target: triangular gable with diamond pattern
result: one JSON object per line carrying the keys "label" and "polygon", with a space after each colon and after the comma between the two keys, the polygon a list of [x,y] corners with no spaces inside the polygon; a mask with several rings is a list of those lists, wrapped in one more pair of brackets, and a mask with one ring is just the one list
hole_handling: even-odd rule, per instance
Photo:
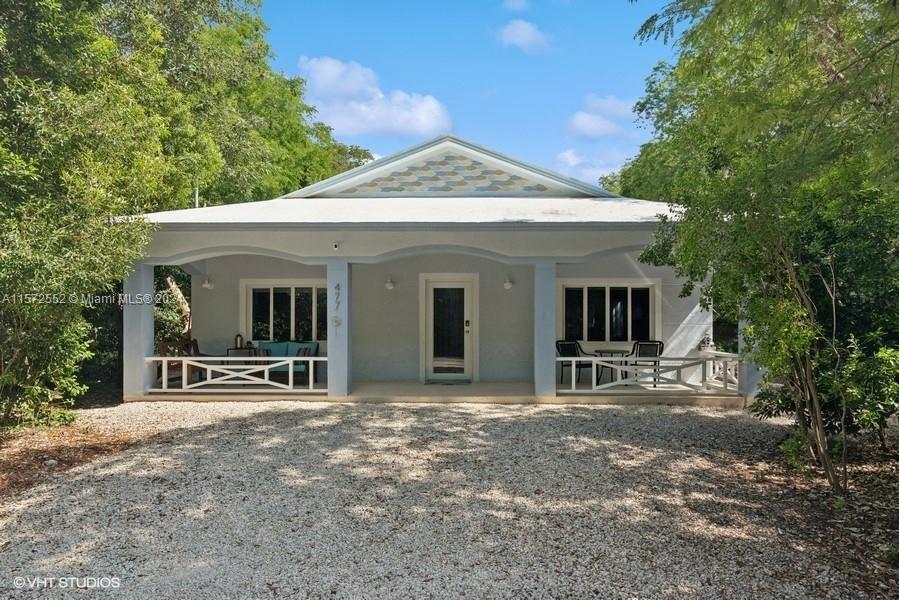
{"label": "triangular gable with diamond pattern", "polygon": [[360,182],[336,193],[337,197],[394,195],[401,196],[440,195],[450,194],[462,196],[519,195],[549,195],[551,188],[544,184],[510,172],[457,152],[446,152],[397,168],[384,175]]}
{"label": "triangular gable with diamond pattern", "polygon": [[526,163],[451,136],[444,136],[291,193],[287,197],[541,197],[608,197],[608,193],[596,187]]}

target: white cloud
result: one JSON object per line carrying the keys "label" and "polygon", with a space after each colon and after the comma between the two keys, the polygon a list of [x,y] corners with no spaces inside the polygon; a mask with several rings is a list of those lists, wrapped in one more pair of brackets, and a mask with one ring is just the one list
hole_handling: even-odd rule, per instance
{"label": "white cloud", "polygon": [[575,112],[568,121],[568,129],[574,135],[581,138],[594,139],[611,136],[618,135],[625,131],[625,125],[629,125],[633,120],[632,103],[611,95],[600,97],[591,94],[585,97],[583,110]]}
{"label": "white cloud", "polygon": [[546,49],[549,45],[548,38],[539,28],[532,23],[521,19],[514,19],[504,26],[499,32],[498,36],[501,43],[505,46],[514,46],[526,52],[533,53]]}
{"label": "white cloud", "polygon": [[381,91],[377,74],[371,69],[353,61],[346,62],[330,57],[311,57],[301,56],[299,66],[306,83],[308,99],[318,110],[318,117],[341,135],[375,134],[429,136],[449,132],[452,127],[450,116],[445,106],[433,96],[397,90]]}
{"label": "white cloud", "polygon": [[529,5],[528,0],[505,0],[503,5],[505,9],[513,11],[524,11],[528,9]]}
{"label": "white cloud", "polygon": [[573,148],[569,148],[556,155],[556,169],[564,174],[589,183],[596,184],[600,176],[608,174],[618,170],[630,156],[621,149],[609,149],[601,151],[589,157],[585,157]]}
{"label": "white cloud", "polygon": [[594,114],[583,111],[577,111],[569,120],[569,130],[577,136],[585,138],[599,138],[612,135],[619,133],[620,129],[617,124],[599,114]]}

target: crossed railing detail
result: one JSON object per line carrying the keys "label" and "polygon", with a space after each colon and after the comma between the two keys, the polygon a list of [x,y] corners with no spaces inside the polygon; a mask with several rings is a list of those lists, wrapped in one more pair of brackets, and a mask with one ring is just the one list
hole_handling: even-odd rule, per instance
{"label": "crossed railing detail", "polygon": [[[327,357],[200,357],[192,356],[172,357],[155,356],[146,358],[147,365],[154,370],[155,384],[148,392],[170,392],[185,393],[214,391],[220,393],[327,393],[327,387],[316,386],[315,364],[326,364]],[[296,364],[306,364],[304,373],[294,372]]]}
{"label": "crossed railing detail", "polygon": [[[639,386],[646,391],[670,392],[672,388],[702,392],[719,390],[736,394],[741,360],[739,356],[726,353],[705,353],[691,357],[594,357],[590,356],[572,357],[557,357],[556,362],[570,365],[571,382],[567,385],[560,385],[559,392],[603,392],[630,386]],[[578,365],[591,364],[589,387],[578,387],[577,377]],[[600,382],[601,368],[608,368],[612,372],[608,382]]]}

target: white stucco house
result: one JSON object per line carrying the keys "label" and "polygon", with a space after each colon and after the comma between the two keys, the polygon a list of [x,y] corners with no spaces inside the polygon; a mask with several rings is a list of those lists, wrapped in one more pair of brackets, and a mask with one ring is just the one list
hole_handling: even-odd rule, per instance
{"label": "white stucco house", "polygon": [[[680,298],[681,283],[670,269],[642,265],[636,257],[652,236],[665,204],[622,197],[451,136],[443,136],[272,200],[146,214],[145,218],[159,226],[145,256],[125,283],[126,295],[152,293],[154,265],[180,265],[191,274],[192,334],[197,343],[186,356],[154,348],[152,306],[128,303],[124,310],[124,396],[125,400],[220,398],[242,399],[306,397],[359,400],[603,401],[656,398],[706,401],[739,398],[737,356],[699,351],[701,340],[712,332],[712,315],[700,309],[697,297]],[[639,360],[632,354],[638,341],[660,342],[661,357]]]}

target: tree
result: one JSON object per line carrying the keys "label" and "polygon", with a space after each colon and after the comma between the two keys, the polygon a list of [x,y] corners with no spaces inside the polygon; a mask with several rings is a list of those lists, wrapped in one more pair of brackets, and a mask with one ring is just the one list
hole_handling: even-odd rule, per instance
{"label": "tree", "polygon": [[219,0],[9,0],[0,7],[0,322],[0,418],[43,419],[52,404],[74,397],[84,389],[77,377],[80,362],[91,355],[90,325],[84,319],[110,313],[83,303],[82,297],[115,290],[146,246],[151,230],[146,223],[117,216],[192,206],[193,188],[198,185],[207,204],[271,198],[369,159],[368,151],[336,142],[327,127],[313,121],[314,109],[302,101],[302,82],[272,71],[268,63],[271,56],[257,4]]}
{"label": "tree", "polygon": [[638,115],[654,128],[654,138],[620,174],[622,194],[668,201],[675,205],[676,218],[663,221],[652,245],[642,255],[647,262],[672,265],[687,280],[685,292],[699,285],[704,303],[731,318],[744,320],[749,357],[768,369],[767,390],[757,408],[763,415],[789,409],[833,488],[844,488],[831,457],[828,433],[843,432],[861,422],[852,415],[850,358],[853,340],[862,356],[875,356],[881,347],[895,347],[899,338],[899,206],[897,139],[899,135],[899,68],[899,11],[894,3],[870,0],[850,3],[797,0],[789,2],[739,2],[720,0],[674,0],[645,22],[638,36],[678,40],[677,64],[660,64],[649,78],[645,97],[637,104]]}

